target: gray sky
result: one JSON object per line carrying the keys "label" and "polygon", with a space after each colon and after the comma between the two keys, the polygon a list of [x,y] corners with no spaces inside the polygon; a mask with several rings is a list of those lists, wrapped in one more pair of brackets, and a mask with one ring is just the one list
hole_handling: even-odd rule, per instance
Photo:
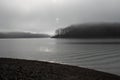
{"label": "gray sky", "polygon": [[82,23],[99,22],[120,22],[120,0],[0,0],[0,31],[27,31],[45,33],[53,33],[55,29],[62,27],[65,27],[72,24]]}

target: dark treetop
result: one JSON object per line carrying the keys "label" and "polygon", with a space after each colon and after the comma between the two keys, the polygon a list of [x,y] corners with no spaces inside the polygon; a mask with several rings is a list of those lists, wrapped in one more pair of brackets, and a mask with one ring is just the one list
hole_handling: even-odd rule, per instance
{"label": "dark treetop", "polygon": [[95,24],[86,24],[72,25],[65,28],[60,29],[56,30],[56,35],[52,37],[57,38],[120,38],[120,23],[97,23]]}

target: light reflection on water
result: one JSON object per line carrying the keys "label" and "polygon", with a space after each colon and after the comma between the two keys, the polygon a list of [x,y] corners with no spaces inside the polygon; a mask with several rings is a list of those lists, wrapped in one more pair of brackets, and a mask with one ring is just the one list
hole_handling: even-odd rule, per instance
{"label": "light reflection on water", "polygon": [[52,49],[45,47],[40,47],[39,50],[41,52],[48,52],[49,53],[53,51]]}
{"label": "light reflection on water", "polygon": [[[75,65],[84,67],[91,68],[95,69],[112,73],[120,75],[120,69],[119,71],[120,65],[120,43],[119,45],[120,40],[119,39],[113,40],[112,39],[98,40],[97,39],[95,40],[89,39],[91,40],[77,39],[50,39],[44,38],[46,39],[4,39],[0,40],[0,56],[3,57],[17,58],[28,59],[36,60],[53,62],[60,63]],[[105,43],[108,42],[110,43]]]}

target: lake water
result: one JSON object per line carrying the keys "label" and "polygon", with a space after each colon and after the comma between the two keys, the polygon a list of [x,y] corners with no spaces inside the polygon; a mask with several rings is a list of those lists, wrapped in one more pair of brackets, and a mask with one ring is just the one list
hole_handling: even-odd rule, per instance
{"label": "lake water", "polygon": [[116,74],[120,75],[120,40],[105,39],[101,40],[79,39],[57,39],[44,38],[40,39],[1,39],[0,42],[0,57],[17,58],[35,60],[45,61],[61,63],[73,65],[94,69],[107,72]]}

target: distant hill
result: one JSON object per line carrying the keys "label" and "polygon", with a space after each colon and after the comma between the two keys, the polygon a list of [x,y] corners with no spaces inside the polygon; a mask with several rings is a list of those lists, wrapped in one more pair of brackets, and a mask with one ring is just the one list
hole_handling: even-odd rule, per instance
{"label": "distant hill", "polygon": [[97,23],[95,24],[84,24],[72,25],[65,28],[63,28],[56,30],[56,35],[52,37],[55,38],[120,38],[120,23]]}
{"label": "distant hill", "polygon": [[40,34],[27,32],[0,32],[0,38],[42,38],[51,37],[49,35],[45,34]]}

